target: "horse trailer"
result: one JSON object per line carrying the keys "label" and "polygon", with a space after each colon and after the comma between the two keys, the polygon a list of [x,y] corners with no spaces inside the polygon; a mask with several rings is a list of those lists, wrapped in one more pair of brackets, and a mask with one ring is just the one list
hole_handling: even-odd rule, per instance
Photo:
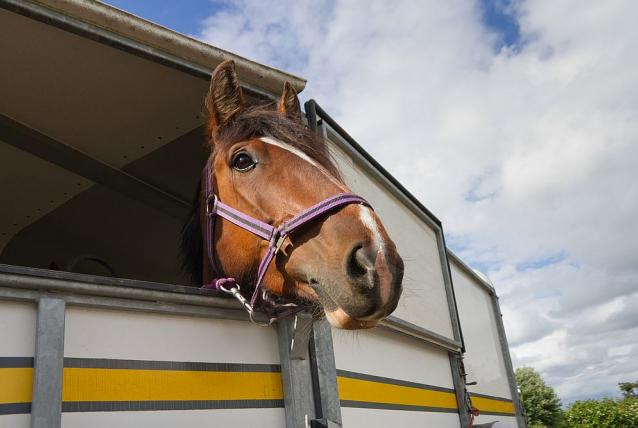
{"label": "horse trailer", "polygon": [[496,294],[489,282],[446,248],[441,222],[378,163],[315,100],[305,103],[304,115],[309,127],[325,139],[347,185],[370,202],[405,259],[404,293],[396,310],[375,328],[353,332],[331,328],[329,323],[302,313],[266,327],[253,324],[240,302],[200,288],[181,269],[179,251],[181,231],[205,162],[203,100],[214,67],[233,58],[248,103],[275,102],[285,81],[301,92],[305,80],[192,39],[93,0],[0,0],[0,208],[0,427],[141,427],[258,426],[281,427],[462,427],[499,421],[509,426],[526,427]]}

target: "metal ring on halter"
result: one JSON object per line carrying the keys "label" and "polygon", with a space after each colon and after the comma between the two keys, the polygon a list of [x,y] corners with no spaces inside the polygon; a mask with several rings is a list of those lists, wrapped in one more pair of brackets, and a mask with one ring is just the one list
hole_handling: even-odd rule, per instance
{"label": "metal ring on halter", "polygon": [[[218,199],[216,194],[213,194],[212,197],[208,196],[206,200],[206,205],[205,210],[206,208],[206,214],[209,215],[213,214],[215,212],[217,205]],[[211,206],[211,202],[212,200],[212,204]]]}

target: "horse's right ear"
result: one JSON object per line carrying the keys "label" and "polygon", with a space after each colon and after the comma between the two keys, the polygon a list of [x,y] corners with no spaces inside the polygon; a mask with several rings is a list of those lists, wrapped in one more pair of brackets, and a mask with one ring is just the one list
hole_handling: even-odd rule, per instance
{"label": "horse's right ear", "polygon": [[235,68],[234,61],[228,60],[218,65],[215,69],[212,74],[209,90],[205,103],[208,113],[209,128],[210,134],[213,140],[217,137],[221,129],[228,125],[242,109],[244,105],[244,99],[243,94]]}

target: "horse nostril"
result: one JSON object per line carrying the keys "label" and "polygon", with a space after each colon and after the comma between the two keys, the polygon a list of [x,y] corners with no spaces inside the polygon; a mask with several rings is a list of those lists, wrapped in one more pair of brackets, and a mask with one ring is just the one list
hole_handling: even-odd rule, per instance
{"label": "horse nostril", "polygon": [[358,244],[353,247],[348,256],[346,267],[348,275],[352,278],[359,278],[374,270],[374,262],[362,244]]}

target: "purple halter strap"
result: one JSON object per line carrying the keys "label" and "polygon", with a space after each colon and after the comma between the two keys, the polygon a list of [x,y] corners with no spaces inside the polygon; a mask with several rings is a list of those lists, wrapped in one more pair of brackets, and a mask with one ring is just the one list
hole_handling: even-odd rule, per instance
{"label": "purple halter strap", "polygon": [[[249,314],[251,321],[255,322],[253,315],[258,308],[264,311],[269,319],[268,325],[277,320],[287,317],[304,310],[306,306],[290,303],[280,303],[265,290],[262,290],[262,283],[268,268],[288,236],[300,227],[317,219],[339,207],[355,203],[370,207],[369,203],[360,196],[350,193],[343,193],[332,196],[302,211],[290,219],[275,227],[245,214],[219,201],[213,189],[210,165],[210,160],[203,171],[203,180],[205,184],[206,205],[205,238],[206,249],[213,276],[219,276],[201,287],[227,293],[240,301]],[[250,301],[242,295],[240,286],[234,278],[221,277],[222,273],[215,262],[213,243],[215,219],[218,216],[252,233],[269,242],[268,251],[259,265],[257,278]]]}

